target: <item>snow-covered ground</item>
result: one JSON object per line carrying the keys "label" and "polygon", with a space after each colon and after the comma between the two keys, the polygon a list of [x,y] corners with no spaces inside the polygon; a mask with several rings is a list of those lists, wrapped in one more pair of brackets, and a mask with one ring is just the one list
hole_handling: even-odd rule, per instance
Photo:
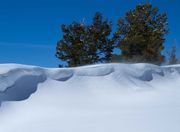
{"label": "snow-covered ground", "polygon": [[0,64],[0,101],[1,105],[0,110],[0,132],[180,132],[180,65],[168,66],[163,66],[161,67],[149,64],[105,64],[88,66],[73,68],[61,68],[51,69],[31,66],[12,64]]}

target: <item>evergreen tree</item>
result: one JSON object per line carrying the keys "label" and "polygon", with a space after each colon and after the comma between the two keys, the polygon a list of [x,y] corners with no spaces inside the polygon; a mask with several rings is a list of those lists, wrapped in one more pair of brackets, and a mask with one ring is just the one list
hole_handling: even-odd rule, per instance
{"label": "evergreen tree", "polygon": [[98,12],[94,15],[93,22],[91,26],[90,27],[91,37],[92,37],[90,41],[92,41],[97,47],[96,46],[97,50],[98,60],[100,62],[109,62],[111,61],[112,53],[113,50],[115,46],[114,44],[114,40],[110,38],[111,33],[112,29],[112,23],[107,20],[103,20],[102,14]]}
{"label": "evergreen tree", "polygon": [[67,65],[75,66],[82,63],[83,59],[85,55],[85,53],[83,49],[83,44],[80,38],[81,38],[84,33],[85,35],[86,30],[87,30],[85,26],[81,24],[74,22],[72,24],[68,26],[64,25],[61,26],[61,29],[63,33],[63,38],[57,43],[56,52],[56,57],[57,57],[63,61],[65,61],[69,64]]}
{"label": "evergreen tree", "polygon": [[62,32],[63,32],[63,36],[61,40],[57,43],[56,52],[56,57],[63,61],[66,61],[68,65],[66,66],[79,66],[88,64],[92,64],[100,62],[108,62],[111,58],[111,53],[114,47],[113,42],[109,37],[111,32],[111,22],[105,20],[104,21],[101,13],[96,13],[93,19],[92,25],[88,25],[84,23],[80,23],[74,22],[68,26],[64,25],[61,26]]}
{"label": "evergreen tree", "polygon": [[167,16],[165,13],[159,14],[158,12],[158,8],[153,8],[151,4],[145,4],[143,5],[137,5],[135,9],[128,11],[125,15],[125,19],[121,18],[119,19],[117,24],[118,28],[117,32],[114,34],[116,39],[117,48],[121,48],[121,56],[117,57],[118,56],[115,56],[116,60],[118,57],[121,61],[140,62],[145,62],[159,64],[164,61],[164,57],[161,53],[161,52],[164,48],[163,44],[165,40],[165,35],[167,32]]}
{"label": "evergreen tree", "polygon": [[174,44],[171,49],[168,53],[168,63],[169,65],[176,64],[178,63],[178,59],[176,57],[176,45]]}

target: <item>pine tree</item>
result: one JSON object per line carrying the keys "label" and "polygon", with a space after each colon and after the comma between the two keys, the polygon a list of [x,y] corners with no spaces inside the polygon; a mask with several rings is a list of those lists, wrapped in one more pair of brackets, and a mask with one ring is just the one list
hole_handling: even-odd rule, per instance
{"label": "pine tree", "polygon": [[168,63],[169,65],[176,64],[178,63],[178,59],[176,57],[176,45],[174,44],[171,48],[171,49],[168,53]]}
{"label": "pine tree", "polygon": [[109,62],[111,61],[112,53],[113,50],[115,45],[114,44],[114,40],[110,38],[111,33],[112,29],[112,22],[110,22],[107,20],[103,20],[102,14],[98,12],[94,15],[93,22],[91,26],[90,25],[90,30],[91,34],[90,34],[92,38],[91,38],[93,42],[97,47],[97,51],[98,59],[99,62]]}
{"label": "pine tree", "polygon": [[79,66],[88,64],[92,64],[102,62],[108,62],[111,58],[111,53],[114,47],[113,42],[109,37],[111,32],[111,27],[112,25],[110,21],[105,20],[104,21],[101,13],[96,13],[93,19],[92,25],[88,25],[84,23],[80,23],[74,22],[71,24],[67,26],[62,24],[61,28],[63,33],[63,37],[61,39],[57,44],[56,51],[56,57],[60,59],[61,61],[65,61],[67,62],[67,66]]}
{"label": "pine tree", "polygon": [[72,23],[72,24],[68,26],[64,25],[61,26],[61,28],[63,32],[63,38],[57,43],[56,52],[56,57],[62,60],[63,61],[65,61],[69,64],[67,65],[75,66],[82,63],[80,57],[83,58],[85,53],[84,53],[82,41],[81,42],[80,37],[84,34],[85,34],[86,27],[85,26],[75,22]]}
{"label": "pine tree", "polygon": [[161,53],[161,52],[164,48],[163,44],[165,40],[165,35],[167,32],[167,17],[166,13],[158,14],[158,8],[153,8],[151,4],[145,4],[143,5],[137,5],[135,9],[131,10],[126,13],[124,18],[120,18],[117,23],[118,29],[116,33],[115,34],[116,39],[117,47],[121,49],[121,56],[118,58],[122,60],[120,61],[141,62],[146,62],[158,64],[162,63],[164,61],[164,57]]}

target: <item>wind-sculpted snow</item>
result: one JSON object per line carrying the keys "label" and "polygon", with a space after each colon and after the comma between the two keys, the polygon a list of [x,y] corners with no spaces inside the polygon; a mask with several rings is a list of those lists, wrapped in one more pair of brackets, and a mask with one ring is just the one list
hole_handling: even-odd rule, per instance
{"label": "wind-sculpted snow", "polygon": [[[119,88],[121,85],[121,83],[127,83],[127,85],[135,86],[137,87],[138,85],[134,79],[136,80],[143,81],[144,85],[145,83],[153,80],[153,76],[158,75],[162,77],[167,77],[174,72],[176,72],[180,73],[180,66],[173,66],[160,67],[155,65],[147,64],[108,64],[94,65],[75,68],[48,69],[32,66],[5,64],[7,65],[1,65],[0,68],[0,101],[18,101],[26,99],[33,93],[37,90],[37,86],[48,78],[58,81],[63,81],[61,82],[67,81],[75,76],[78,77],[91,77],[110,76],[112,80],[117,81],[115,82],[119,84]],[[79,83],[83,83],[81,82],[76,82]]]}
{"label": "wind-sculpted snow", "polygon": [[0,64],[0,101],[1,105],[0,110],[0,132],[112,132],[167,132],[180,132],[180,65],[164,66],[158,66],[150,64],[121,64],[116,63],[112,64],[104,64],[85,66],[74,68],[44,68],[40,67],[15,64]]}
{"label": "wind-sculpted snow", "polygon": [[110,74],[114,72],[114,66],[106,65],[101,65],[97,66],[85,67],[81,67],[76,69],[76,73],[74,73],[78,76],[105,76]]}
{"label": "wind-sculpted snow", "polygon": [[14,82],[11,86],[6,87],[6,89],[4,91],[0,92],[0,100],[3,101],[19,101],[27,99],[29,96],[37,90],[37,85],[42,82],[45,81],[46,77],[42,75],[24,75],[20,77],[15,81]]}

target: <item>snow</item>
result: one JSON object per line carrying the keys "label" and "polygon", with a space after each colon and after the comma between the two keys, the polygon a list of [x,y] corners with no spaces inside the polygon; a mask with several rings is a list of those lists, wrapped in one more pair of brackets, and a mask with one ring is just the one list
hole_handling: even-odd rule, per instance
{"label": "snow", "polygon": [[40,67],[15,64],[0,64],[0,100],[1,104],[0,111],[0,132],[180,132],[180,65],[164,66],[158,66],[150,64],[145,64],[141,63],[137,64],[104,64],[85,66],[74,68],[44,68]]}

